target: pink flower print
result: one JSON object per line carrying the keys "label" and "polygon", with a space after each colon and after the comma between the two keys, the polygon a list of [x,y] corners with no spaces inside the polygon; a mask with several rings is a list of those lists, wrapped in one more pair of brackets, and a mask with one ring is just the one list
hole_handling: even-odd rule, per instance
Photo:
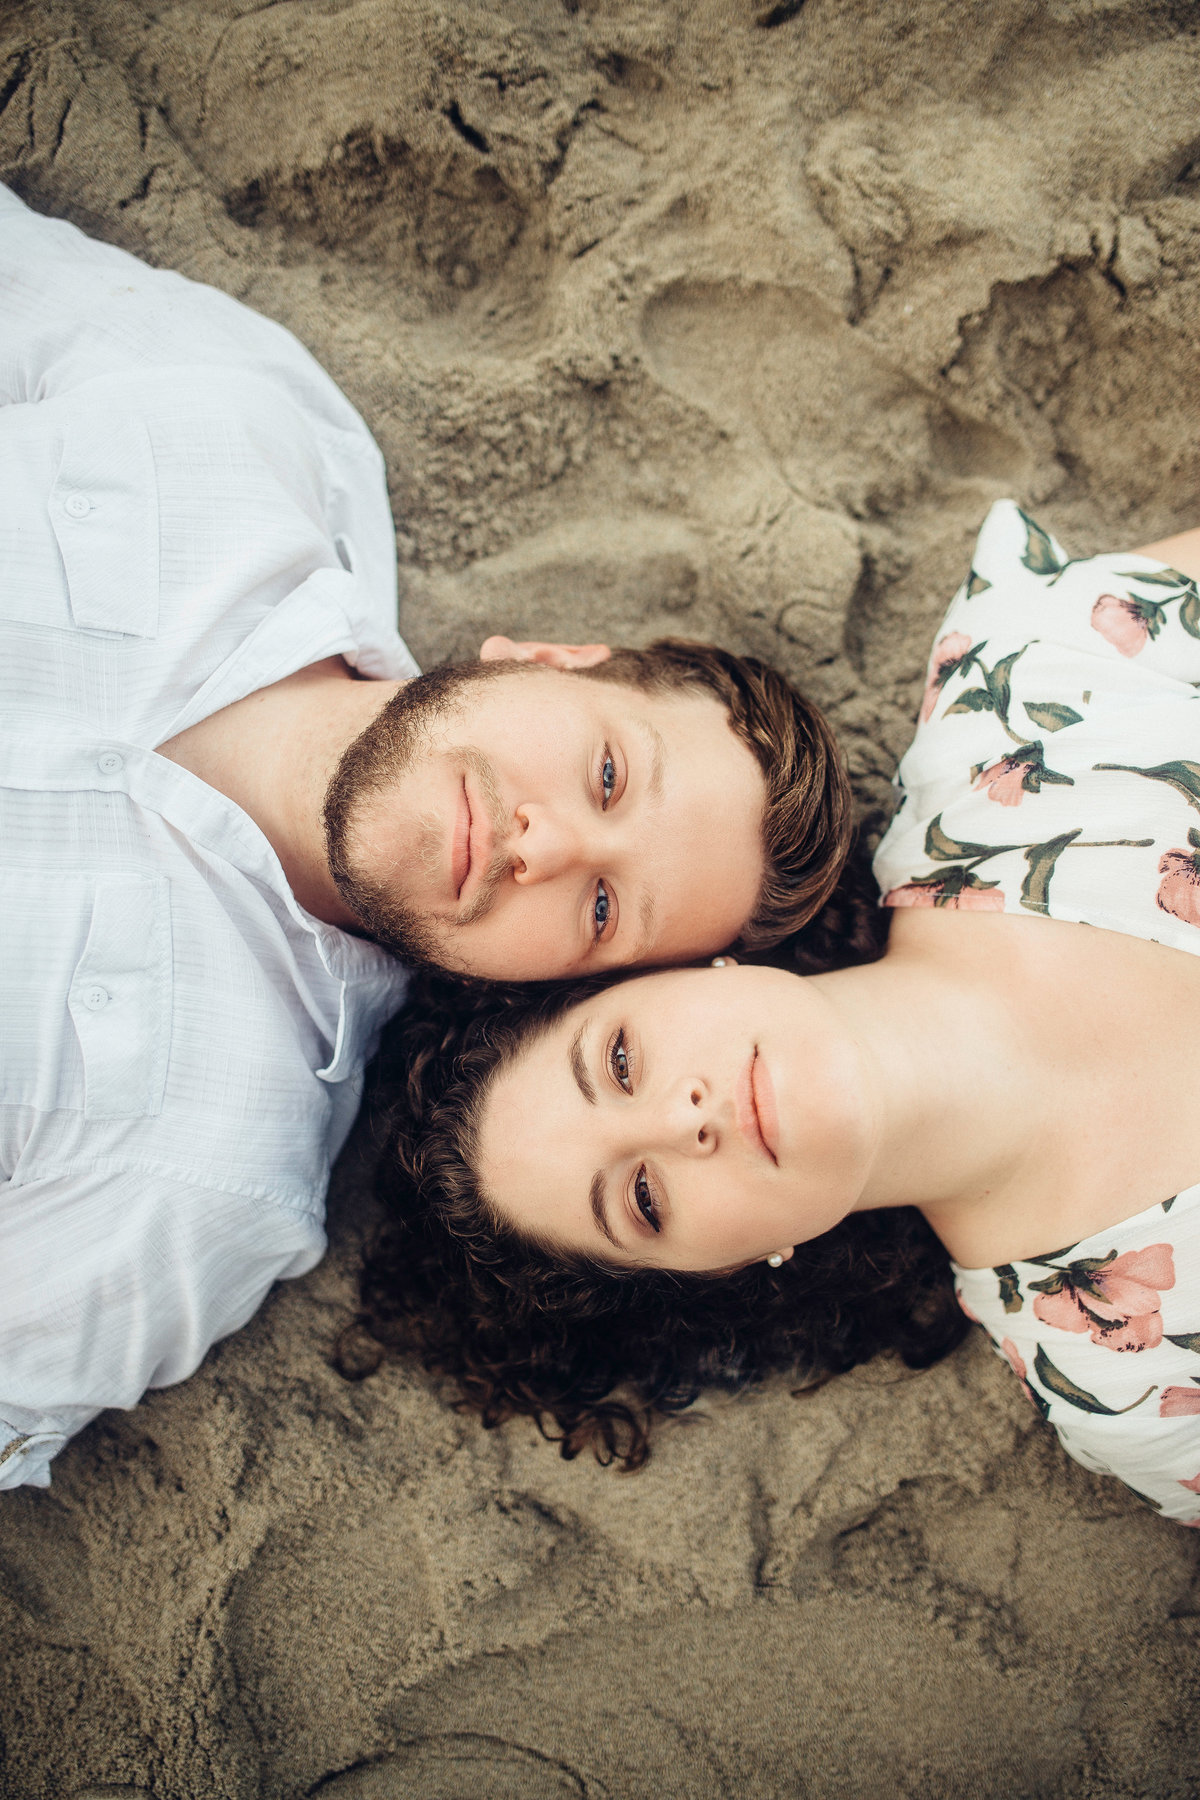
{"label": "pink flower print", "polygon": [[1160,1398],[1160,1417],[1176,1417],[1200,1415],[1200,1387],[1169,1386],[1162,1391]]}
{"label": "pink flower print", "polygon": [[1160,1291],[1175,1286],[1172,1248],[1166,1244],[1157,1244],[1110,1259],[1083,1258],[1030,1286],[1039,1291],[1034,1306],[1035,1316],[1052,1327],[1075,1333],[1089,1332],[1094,1343],[1115,1351],[1139,1351],[1157,1346],[1163,1340]]}
{"label": "pink flower print", "polygon": [[938,906],[950,909],[1004,912],[1005,908],[1003,893],[998,887],[963,886],[954,891],[950,876],[929,882],[909,882],[889,891],[884,897],[884,904],[893,907],[928,908]]}
{"label": "pink flower print", "polygon": [[972,784],[975,790],[986,788],[990,800],[1004,806],[1015,807],[1021,803],[1025,790],[1025,777],[1036,764],[1026,759],[1009,755],[982,769]]}
{"label": "pink flower print", "polygon": [[955,1296],[960,1309],[971,1322],[982,1325],[982,1321],[966,1302],[961,1292],[956,1289]]}
{"label": "pink flower print", "polygon": [[[1200,1493],[1200,1472],[1197,1475],[1189,1480],[1181,1480],[1179,1484],[1196,1493]],[[1200,1525],[1200,1521],[1195,1521],[1196,1525]]]}
{"label": "pink flower print", "polygon": [[1171,849],[1162,856],[1158,868],[1162,877],[1156,897],[1159,908],[1191,925],[1200,927],[1200,874],[1195,856],[1181,849]]}
{"label": "pink flower print", "polygon": [[1092,608],[1091,625],[1124,656],[1133,657],[1143,649],[1150,636],[1149,624],[1136,602],[1128,598],[1105,593],[1097,599]]}
{"label": "pink flower print", "polygon": [[945,636],[935,644],[920,712],[921,721],[928,720],[932,715],[939,695],[948,678],[971,648],[971,640],[966,633],[956,632]]}

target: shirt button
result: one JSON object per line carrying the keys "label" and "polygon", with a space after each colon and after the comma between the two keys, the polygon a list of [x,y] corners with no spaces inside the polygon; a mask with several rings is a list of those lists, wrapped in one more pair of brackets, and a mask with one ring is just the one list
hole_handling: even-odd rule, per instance
{"label": "shirt button", "polygon": [[115,775],[123,768],[125,759],[119,752],[109,750],[102,753],[97,760],[97,766],[101,773],[108,775]]}
{"label": "shirt button", "polygon": [[69,517],[76,520],[81,520],[87,517],[92,509],[92,503],[86,494],[79,492],[71,492],[64,501],[64,509]]}
{"label": "shirt button", "polygon": [[95,984],[84,991],[82,997],[85,1007],[95,1013],[107,1006],[111,997],[107,989]]}

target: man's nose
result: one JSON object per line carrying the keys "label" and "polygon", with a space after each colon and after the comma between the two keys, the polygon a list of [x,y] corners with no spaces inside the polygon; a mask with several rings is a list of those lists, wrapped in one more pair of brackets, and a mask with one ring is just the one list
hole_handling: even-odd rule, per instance
{"label": "man's nose", "polygon": [[587,833],[565,813],[538,803],[527,803],[516,807],[514,828],[508,846],[514,880],[521,884],[532,885],[550,880],[581,865],[586,861],[595,862],[596,850],[588,841]]}

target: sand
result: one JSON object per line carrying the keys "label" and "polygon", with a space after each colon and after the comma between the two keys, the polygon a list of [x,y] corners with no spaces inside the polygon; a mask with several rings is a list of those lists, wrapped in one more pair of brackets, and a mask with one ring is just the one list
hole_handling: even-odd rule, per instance
{"label": "sand", "polygon": [[[422,661],[471,652],[486,632],[620,639],[680,630],[772,656],[828,706],[847,746],[863,810],[878,810],[911,726],[929,639],[990,499],[1013,492],[1077,552],[1137,543],[1196,522],[1200,351],[1200,37],[1191,0],[692,0],[178,0],[8,0],[0,9],[0,176],[34,205],[234,294],[291,326],[348,390],[385,449],[399,529],[404,630]],[[650,1468],[633,1479],[559,1457],[526,1422],[487,1435],[411,1364],[350,1385],[329,1364],[372,1213],[370,1118],[339,1165],[330,1204],[331,1255],[306,1281],[287,1285],[187,1383],[96,1423],[56,1461],[53,1489],[0,1498],[0,1788],[14,1798],[144,1793],[181,1800],[508,1800],[560,1797],[1180,1797],[1200,1793],[1200,1541],[1069,1463],[981,1340],[918,1378],[882,1361],[799,1401],[782,1381],[665,1430]]]}

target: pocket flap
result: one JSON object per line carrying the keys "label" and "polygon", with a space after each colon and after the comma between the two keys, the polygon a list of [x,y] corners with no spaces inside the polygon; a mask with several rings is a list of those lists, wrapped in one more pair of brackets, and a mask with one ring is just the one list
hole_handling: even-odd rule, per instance
{"label": "pocket flap", "polygon": [[117,875],[97,879],[89,933],[72,981],[67,1002],[83,1056],[85,1080],[84,1115],[93,1118],[122,1118],[157,1114],[161,1109],[168,1066],[172,1017],[172,981],[169,882],[162,878]]}
{"label": "pocket flap", "polygon": [[64,563],[73,622],[80,628],[147,637],[157,634],[159,598],[159,530],[157,482],[153,450],[147,428],[138,419],[74,419],[68,430],[58,474],[48,500],[49,519]]}

